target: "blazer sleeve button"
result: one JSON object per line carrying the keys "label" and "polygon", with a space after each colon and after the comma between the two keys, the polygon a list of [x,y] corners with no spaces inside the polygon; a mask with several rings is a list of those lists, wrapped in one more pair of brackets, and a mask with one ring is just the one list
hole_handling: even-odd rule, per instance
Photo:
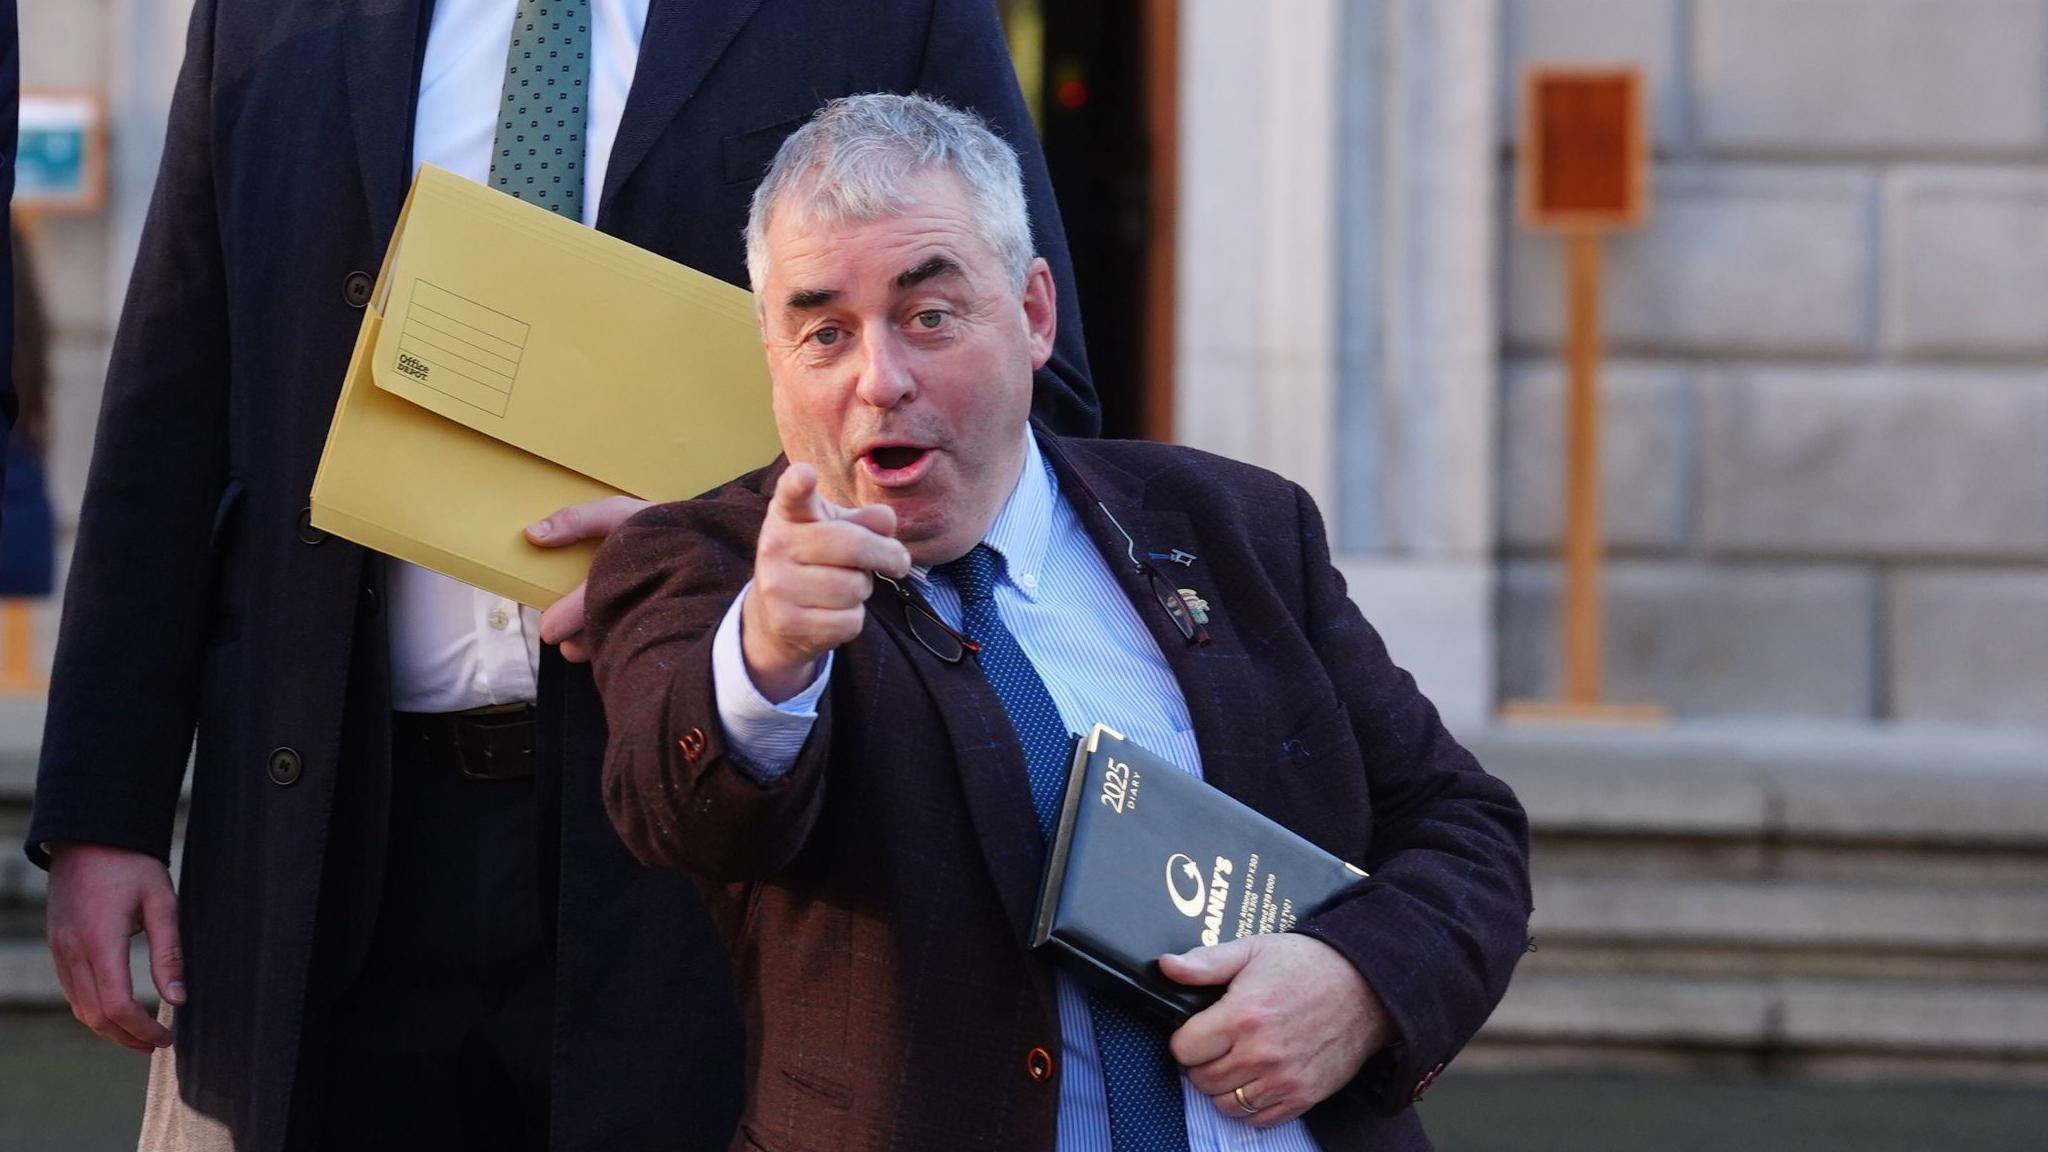
{"label": "blazer sleeve button", "polygon": [[1042,1084],[1050,1082],[1054,1077],[1055,1065],[1051,1054],[1045,1047],[1034,1047],[1028,1052],[1026,1060],[1026,1071],[1033,1081]]}
{"label": "blazer sleeve button", "polygon": [[371,298],[374,280],[366,273],[357,271],[349,274],[345,279],[343,287],[344,298],[350,307],[360,309],[365,307]]}
{"label": "blazer sleeve button", "polygon": [[706,738],[702,728],[692,727],[678,740],[678,747],[688,763],[695,764],[699,762],[706,748]]}

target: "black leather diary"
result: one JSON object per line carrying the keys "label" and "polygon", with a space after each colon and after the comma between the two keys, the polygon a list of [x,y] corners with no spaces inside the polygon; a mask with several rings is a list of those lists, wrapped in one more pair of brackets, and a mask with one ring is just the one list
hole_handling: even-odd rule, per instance
{"label": "black leather diary", "polygon": [[1260,933],[1283,932],[1324,909],[1367,874],[1099,723],[1077,744],[1041,887],[1033,941],[1097,990],[1133,999],[1175,1025],[1219,999],[1223,988],[1182,986],[1162,975],[1157,957]]}

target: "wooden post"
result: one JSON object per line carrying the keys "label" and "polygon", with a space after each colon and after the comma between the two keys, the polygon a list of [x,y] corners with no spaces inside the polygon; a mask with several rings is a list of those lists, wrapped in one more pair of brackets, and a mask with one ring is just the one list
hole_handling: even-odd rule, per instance
{"label": "wooden post", "polygon": [[48,691],[48,680],[34,667],[34,635],[35,605],[27,599],[10,598],[0,603],[0,695],[35,695]]}
{"label": "wooden post", "polygon": [[1563,570],[1561,609],[1563,702],[1569,705],[1593,705],[1602,699],[1601,651],[1603,639],[1600,567],[1603,539],[1600,499],[1600,409],[1598,380],[1602,241],[1592,231],[1577,231],[1567,237],[1568,363],[1565,450]]}
{"label": "wooden post", "polygon": [[1562,234],[1565,243],[1566,349],[1567,389],[1564,423],[1562,582],[1560,598],[1560,690],[1557,700],[1508,703],[1502,711],[1505,719],[1616,723],[1658,722],[1665,717],[1660,707],[1610,704],[1604,701],[1603,671],[1601,458],[1599,381],[1603,239],[1607,232],[1640,226],[1648,211],[1648,155],[1640,73],[1632,70],[1534,69],[1525,83],[1525,119],[1520,151],[1521,220],[1526,227]]}

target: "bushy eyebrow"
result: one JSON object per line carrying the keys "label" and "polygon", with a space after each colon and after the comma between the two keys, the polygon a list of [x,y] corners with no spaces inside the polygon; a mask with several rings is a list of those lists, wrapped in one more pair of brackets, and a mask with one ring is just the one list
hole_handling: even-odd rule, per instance
{"label": "bushy eyebrow", "polygon": [[839,297],[840,291],[833,289],[799,289],[792,292],[786,300],[785,309],[792,312],[807,312],[823,307]]}
{"label": "bushy eyebrow", "polygon": [[893,287],[900,292],[939,277],[948,276],[964,277],[964,269],[953,258],[943,255],[933,255],[894,278]]}
{"label": "bushy eyebrow", "polygon": [[[893,289],[900,292],[941,277],[965,277],[964,269],[955,259],[945,255],[933,255],[895,277],[892,283]],[[785,311],[795,313],[811,312],[824,307],[839,299],[842,294],[838,289],[811,288],[793,290],[785,300]]]}

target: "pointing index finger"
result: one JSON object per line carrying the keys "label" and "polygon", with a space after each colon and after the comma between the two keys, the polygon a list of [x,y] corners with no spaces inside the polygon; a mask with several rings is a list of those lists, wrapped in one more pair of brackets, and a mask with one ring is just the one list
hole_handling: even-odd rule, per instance
{"label": "pointing index finger", "polygon": [[777,482],[773,500],[774,509],[781,518],[792,523],[807,523],[830,519],[830,514],[817,490],[818,475],[808,464],[792,463]]}

